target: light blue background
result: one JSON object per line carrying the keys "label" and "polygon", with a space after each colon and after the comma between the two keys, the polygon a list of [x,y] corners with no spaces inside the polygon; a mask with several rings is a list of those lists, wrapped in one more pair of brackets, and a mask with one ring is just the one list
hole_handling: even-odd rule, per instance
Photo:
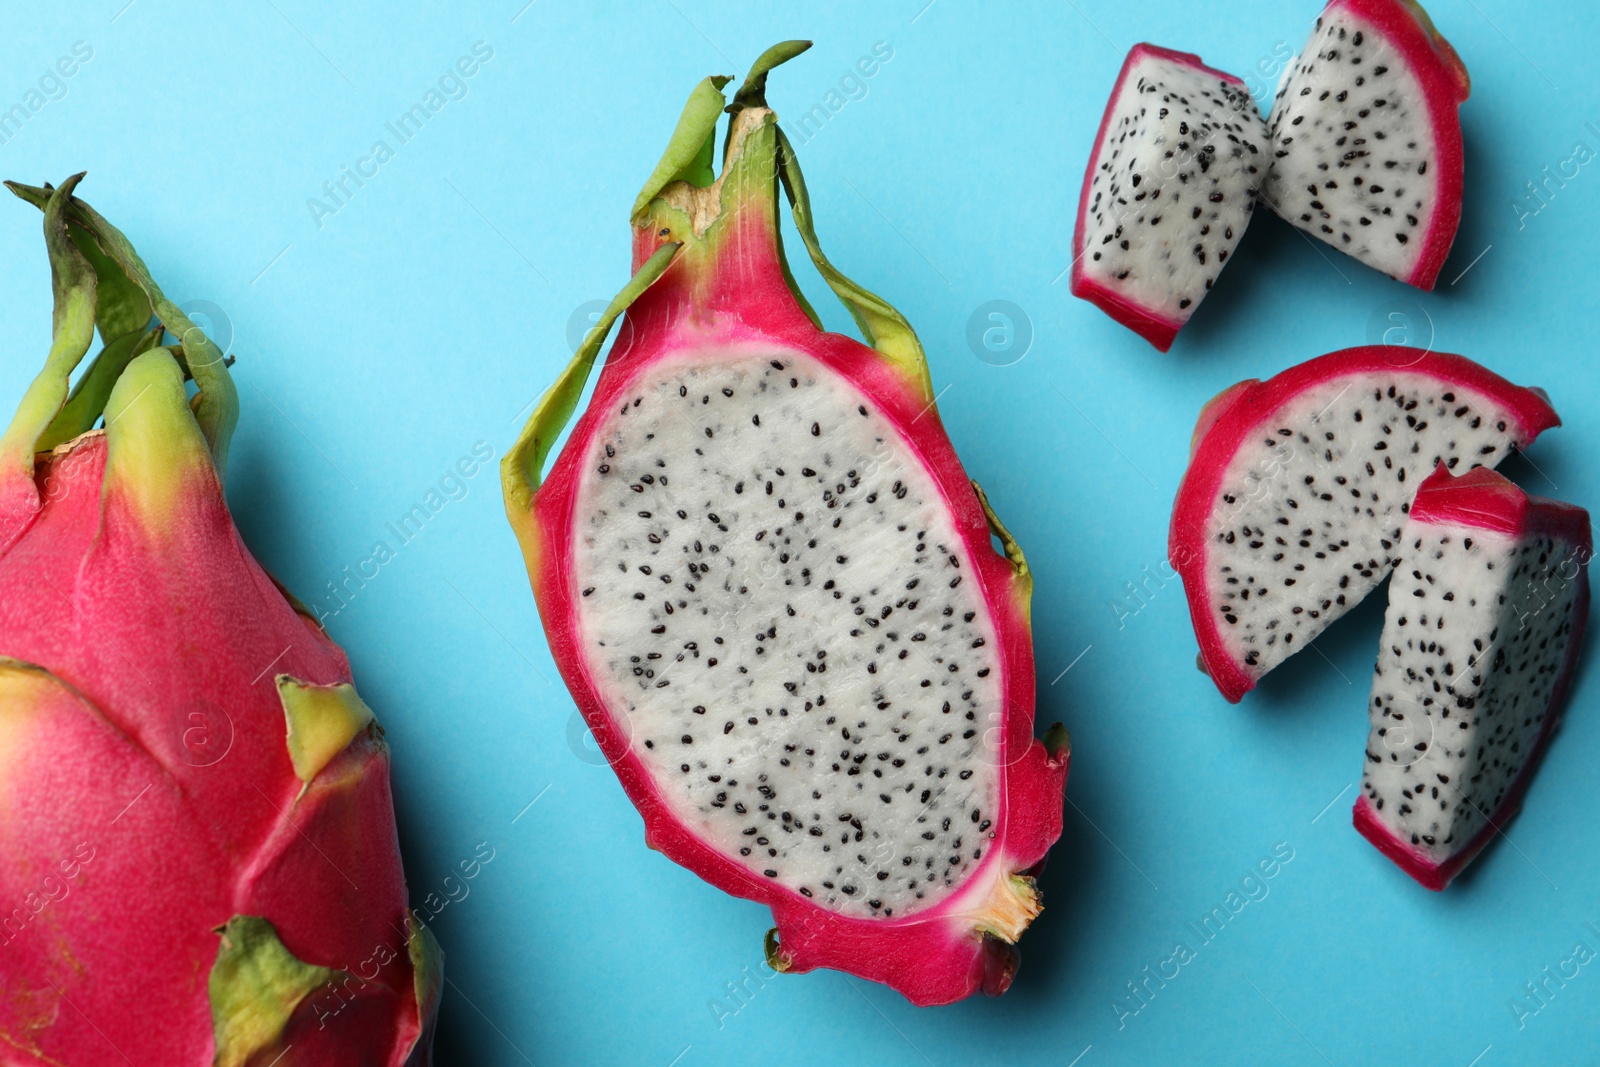
{"label": "light blue background", "polygon": [[[697,78],[741,69],[772,41],[811,36],[818,47],[773,75],[769,97],[790,126],[881,40],[894,57],[800,149],[824,242],[836,263],[898,305],[922,332],[949,432],[1033,563],[1041,723],[1064,719],[1076,741],[1064,836],[1042,881],[1048,908],[1023,941],[1024,967],[1011,994],[931,1011],[834,972],[770,979],[739,1003],[726,986],[759,969],[766,911],[717,892],[643,847],[640,820],[578,729],[547,652],[491,464],[328,623],[388,730],[407,873],[418,901],[486,841],[496,856],[434,923],[448,956],[439,1045],[441,1064],[1069,1064],[1512,1064],[1597,1062],[1600,964],[1586,967],[1520,1028],[1508,1002],[1582,940],[1600,950],[1600,853],[1593,786],[1600,731],[1595,670],[1587,670],[1521,819],[1447,894],[1425,893],[1355,834],[1347,816],[1362,763],[1366,689],[1382,605],[1369,604],[1231,708],[1196,670],[1183,592],[1170,582],[1135,612],[1124,585],[1159,570],[1194,413],[1223,385],[1366,339],[1391,314],[1520,382],[1546,385],[1567,422],[1510,471],[1533,491],[1599,504],[1596,339],[1600,166],[1587,164],[1534,214],[1523,185],[1600,138],[1600,18],[1589,3],[1437,0],[1432,11],[1471,69],[1465,221],[1436,293],[1422,295],[1309,242],[1265,214],[1172,353],[1163,356],[1067,292],[1065,271],[1084,160],[1123,53],[1141,38],[1201,53],[1209,63],[1272,83],[1256,66],[1304,41],[1316,1],[1244,0],[1222,6],[1131,0],[1043,3],[744,4],[667,0],[589,6],[556,0],[390,6],[262,0],[223,4],[104,0],[12,10],[0,46],[0,107],[10,106],[80,39],[94,57],[0,149],[2,176],[53,182],[86,167],[83,195],[130,234],[173,297],[216,304],[230,324],[244,409],[229,479],[235,516],[261,561],[307,600],[330,608],[323,591],[481,440],[501,456],[531,401],[566,361],[572,314],[627,280],[629,207]],[[0,397],[17,398],[47,349],[48,277],[34,209],[0,208]],[[1032,350],[1010,367],[977,359],[966,338],[972,311],[993,298],[1015,302],[1031,321]],[[410,144],[384,130],[480,39],[494,56]],[[1190,929],[1282,841],[1295,857],[1214,942],[1201,947]],[[319,229],[306,202],[382,137],[396,155]],[[1119,1030],[1113,1003],[1181,938],[1199,955]],[[833,328],[849,326],[806,264],[798,273]]]}

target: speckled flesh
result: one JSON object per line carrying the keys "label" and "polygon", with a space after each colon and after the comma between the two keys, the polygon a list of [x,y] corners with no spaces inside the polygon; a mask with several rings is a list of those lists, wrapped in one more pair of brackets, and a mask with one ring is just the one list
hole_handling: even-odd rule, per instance
{"label": "speckled flesh", "polygon": [[1309,41],[1281,83],[1270,117],[1272,167],[1262,196],[1283,218],[1322,241],[1391,276],[1424,289],[1431,289],[1453,242],[1461,212],[1463,153],[1458,109],[1468,92],[1467,74],[1453,50],[1409,0],[1334,0],[1319,18]]}
{"label": "speckled flesh", "polygon": [[1197,56],[1139,43],[1130,51],[1115,85],[1090,156],[1081,196],[1073,250],[1072,289],[1164,351],[1209,291],[1243,235],[1268,169],[1267,128],[1242,81],[1204,65]]}
{"label": "speckled flesh", "polygon": [[676,814],[746,868],[842,914],[891,917],[931,906],[961,884],[989,850],[999,776],[984,736],[1001,697],[1002,652],[968,553],[931,478],[876,406],[797,349],[692,350],[655,366],[594,430],[576,505],[577,628],[605,703],[626,710],[630,732],[654,778],[667,782]]}
{"label": "speckled flesh", "polygon": [[1201,416],[1189,466],[1175,504],[1169,544],[1172,562],[1183,578],[1204,667],[1227,699],[1235,702],[1272,668],[1297,651],[1374,589],[1394,566],[1402,525],[1415,489],[1440,462],[1455,471],[1496,464],[1559,421],[1541,393],[1512,385],[1463,357],[1383,345],[1336,352],[1299,365],[1266,382],[1244,382],[1221,395]]}
{"label": "speckled flesh", "polygon": [[560,428],[539,412],[577,391],[564,379],[541,406],[504,464],[508,514],[522,542],[543,625],[562,675],[644,823],[648,844],[722,889],[769,905],[777,926],[768,957],[782,971],[830,967],[889,984],[919,1005],[1005,991],[1018,965],[1013,943],[1040,907],[1031,874],[1059,833],[1068,752],[1032,738],[1034,688],[1026,565],[1004,531],[1009,557],[991,548],[990,516],[956,457],[935,408],[919,346],[904,319],[816,258],[880,347],[821,331],[788,280],[777,235],[776,173],[781,172],[809,241],[809,203],[771,112],[741,89],[721,179],[661,184],[634,217],[635,270],[661,272],[636,292],[588,404],[545,477],[540,449]]}
{"label": "speckled flesh", "polygon": [[1404,527],[1369,702],[1371,729],[1354,823],[1389,857],[1429,889],[1442,889],[1514,815],[1555,725],[1582,643],[1589,602],[1588,564],[1593,548],[1588,515],[1569,505],[1528,497],[1504,478],[1483,468],[1456,479],[1442,468],[1422,484]]}

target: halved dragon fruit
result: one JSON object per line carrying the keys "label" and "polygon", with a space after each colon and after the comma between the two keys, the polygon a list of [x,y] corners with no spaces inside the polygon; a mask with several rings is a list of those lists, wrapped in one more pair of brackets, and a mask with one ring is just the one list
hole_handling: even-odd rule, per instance
{"label": "halved dragon fruit", "polygon": [[[294,1065],[427,1065],[442,976],[438,945],[408,911],[382,731],[353,688],[345,654],[257,565],[234,527],[222,494],[222,472],[239,405],[222,353],[159,289],[124,236],[73,194],[81,174],[56,188],[8,187],[43,210],[55,291],[54,344],[0,443],[0,832],[0,1056],[6,1064]],[[99,327],[104,346],[69,395],[68,382]]]}
{"label": "halved dragon fruit", "polygon": [[[664,157],[638,197],[632,214],[635,274],[540,403],[502,467],[508,516],[522,544],[543,624],[559,669],[645,824],[647,843],[725,891],[770,905],[776,924],[767,955],[779,971],[830,967],[889,984],[920,1005],[1006,989],[1018,963],[1012,944],[1041,908],[1032,874],[1060,833],[1068,751],[1059,727],[1043,744],[1032,736],[1035,687],[1028,610],[1032,582],[1022,554],[963,470],[940,423],[920,342],[899,312],[842,276],[820,252],[795,154],[763,98],[767,71],[810,45],[791,41],[765,52],[733,99],[720,178],[710,166],[727,77],[707,78],[694,90]],[[791,279],[779,242],[779,180],[812,260],[875,347],[824,331]],[[610,326],[626,308],[628,326],[604,363],[591,399],[546,478],[543,462],[572,413]]]}
{"label": "halved dragon fruit", "polygon": [[1307,643],[1376,587],[1394,566],[1405,516],[1416,488],[1441,462],[1451,470],[1494,465],[1560,422],[1542,391],[1516,386],[1463,357],[1388,346],[1366,346],[1319,356],[1265,381],[1250,380],[1231,387],[1205,406],[1194,433],[1190,463],[1175,501],[1169,540],[1170,560],[1183,578],[1200,650],[1200,662],[1228,701],[1237,701],[1265,674]]}
{"label": "halved dragon fruit", "polygon": [[1243,234],[1268,168],[1267,128],[1242,80],[1204,65],[1198,56],[1140,43],[1127,56],[1102,119],[1085,175],[1076,225],[1071,282],[1073,294],[1091,301],[1164,352],[1206,295]]}
{"label": "halved dragon fruit", "polygon": [[1299,60],[1286,71],[1270,116],[1273,161],[1263,196],[1278,214],[1311,235],[1400,280],[1423,289],[1431,289],[1454,241],[1461,213],[1463,154],[1459,107],[1471,91],[1468,73],[1457,55],[1415,0],[1333,0],[1320,16]]}
{"label": "halved dragon fruit", "polygon": [[1443,465],[1420,486],[1402,532],[1370,702],[1371,725],[1362,790],[1353,812],[1356,827],[1401,868],[1429,889],[1442,889],[1514,815],[1553,730],[1580,652],[1589,604],[1588,563],[1594,551],[1588,514],[1578,507],[1528,496],[1500,475],[1482,468],[1454,478]]}

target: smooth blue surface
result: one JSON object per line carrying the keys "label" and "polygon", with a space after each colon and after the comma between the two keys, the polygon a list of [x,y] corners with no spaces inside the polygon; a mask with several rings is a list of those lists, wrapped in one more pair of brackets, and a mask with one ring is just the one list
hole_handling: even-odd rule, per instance
{"label": "smooth blue surface", "polygon": [[[1523,188],[1585,146],[1600,153],[1600,19],[1591,3],[1435,0],[1432,14],[1471,68],[1466,219],[1437,293],[1422,295],[1309,242],[1264,214],[1173,353],[1164,356],[1066,292],[1071,228],[1086,153],[1124,51],[1141,38],[1184,49],[1271,86],[1273,56],[1300,47],[1316,1],[1239,0],[1225,8],[1150,0],[789,6],[656,0],[590,6],[555,0],[391,6],[255,0],[231,4],[104,0],[11,11],[0,47],[0,108],[16,103],[77,40],[94,56],[0,148],[0,175],[37,182],[88,169],[81,193],[132,237],[172,297],[213,303],[231,326],[243,409],[229,483],[236,518],[263,563],[304,598],[332,612],[325,588],[385,539],[398,553],[329,623],[389,733],[406,867],[418,902],[486,841],[495,857],[434,923],[449,958],[438,1051],[445,1067],[467,1064],[1255,1064],[1527,1064],[1595,1062],[1600,1030],[1600,964],[1584,966],[1520,1024],[1510,1002],[1583,943],[1600,951],[1600,833],[1594,826],[1600,680],[1588,669],[1521,819],[1446,895],[1421,891],[1348,825],[1366,732],[1365,696],[1382,606],[1369,604],[1231,708],[1197,671],[1182,589],[1152,582],[1143,607],[1124,586],[1161,569],[1168,517],[1198,406],[1226,384],[1369,338],[1369,323],[1422,308],[1441,349],[1466,353],[1519,382],[1546,385],[1567,422],[1510,471],[1530,490],[1600,505],[1600,387],[1595,370],[1600,165],[1590,161],[1538,203]],[[818,47],[773,75],[769,95],[781,118],[807,112],[880,41],[894,56],[799,146],[823,240],[836,264],[896,303],[922,332],[949,432],[1033,563],[1041,723],[1064,719],[1076,741],[1065,834],[1042,881],[1048,908],[1023,941],[1024,971],[1007,997],[919,1011],[888,990],[831,973],[773,979],[761,969],[765,909],[724,896],[643,847],[640,820],[584,736],[551,664],[490,463],[404,547],[387,530],[480,442],[499,459],[530,403],[566,361],[573,314],[627,280],[627,212],[696,79],[740,71],[772,41],[805,36]],[[0,397],[18,398],[48,345],[48,277],[34,209],[0,203]],[[997,298],[1018,304],[1031,324],[1031,351],[1009,367],[978,359],[966,340],[973,310]],[[408,144],[386,129],[481,40],[494,54]],[[1209,945],[1189,929],[1282,841],[1294,857]],[[319,227],[306,202],[383,139],[394,155]],[[1115,1003],[1181,939],[1197,956],[1120,1027]],[[834,329],[849,323],[807,267],[798,272]]]}

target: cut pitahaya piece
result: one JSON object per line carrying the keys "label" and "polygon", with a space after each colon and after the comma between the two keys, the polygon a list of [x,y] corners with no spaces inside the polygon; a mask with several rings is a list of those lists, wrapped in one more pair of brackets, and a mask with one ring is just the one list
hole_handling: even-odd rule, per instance
{"label": "cut pitahaya piece", "polygon": [[1237,701],[1277,664],[1301,649],[1378,585],[1395,564],[1402,524],[1415,489],[1440,462],[1452,470],[1494,465],[1560,422],[1541,390],[1518,387],[1463,357],[1388,346],[1368,346],[1331,353],[1293,367],[1265,382],[1250,380],[1227,389],[1204,408],[1195,432],[1188,469],[1177,494],[1169,539],[1170,560],[1183,578],[1204,669],[1229,701]]}
{"label": "cut pitahaya piece", "polygon": [[[666,153],[632,212],[635,274],[538,407],[502,465],[505,494],[556,664],[645,825],[647,843],[725,891],[770,905],[776,925],[767,955],[777,970],[837,969],[889,984],[919,1005],[1005,991],[1018,963],[1012,944],[1041,908],[1032,873],[1060,832],[1068,752],[1059,726],[1045,744],[1032,737],[1035,688],[1028,610],[1032,582],[1022,554],[965,473],[939,420],[922,348],[901,314],[839,273],[820,252],[795,154],[763,99],[767,71],[810,46],[792,41],[765,52],[733,100],[720,178],[710,168],[726,77],[696,87]],[[780,245],[777,190],[780,179],[813,262],[876,347],[823,331],[790,277]],[[605,361],[589,404],[545,479],[544,460],[573,411],[608,329],[625,308],[629,325]]]}
{"label": "cut pitahaya piece", "polygon": [[1355,826],[1401,868],[1429,889],[1442,890],[1514,815],[1554,728],[1580,652],[1589,604],[1588,563],[1594,551],[1588,514],[1572,505],[1529,497],[1502,476],[1484,468],[1453,478],[1443,466],[1419,488],[1404,527],[1370,699],[1371,725],[1362,790],[1354,811]]}
{"label": "cut pitahaya piece", "polygon": [[[238,401],[221,351],[163,295],[124,236],[73,194],[81,174],[54,189],[7,185],[43,210],[55,292],[54,345],[0,444],[0,867],[0,1034],[5,1064],[320,1065],[427,1065],[441,980],[439,948],[408,911],[382,731],[355,692],[345,655],[253,560],[231,521],[220,484]],[[69,396],[68,381],[99,327],[105,346]]]}
{"label": "cut pitahaya piece", "polygon": [[1300,59],[1287,70],[1270,115],[1273,160],[1263,196],[1283,218],[1328,244],[1393,277],[1423,289],[1432,289],[1455,237],[1461,213],[1463,155],[1459,108],[1470,92],[1470,79],[1459,57],[1414,0],[1333,0],[1320,16]]}
{"label": "cut pitahaya piece", "polygon": [[1205,296],[1244,233],[1269,164],[1266,125],[1241,79],[1203,65],[1198,56],[1140,43],[1127,56],[1106,109],[1088,162],[1076,225],[1071,282],[1073,294],[1088,300],[1165,352]]}

